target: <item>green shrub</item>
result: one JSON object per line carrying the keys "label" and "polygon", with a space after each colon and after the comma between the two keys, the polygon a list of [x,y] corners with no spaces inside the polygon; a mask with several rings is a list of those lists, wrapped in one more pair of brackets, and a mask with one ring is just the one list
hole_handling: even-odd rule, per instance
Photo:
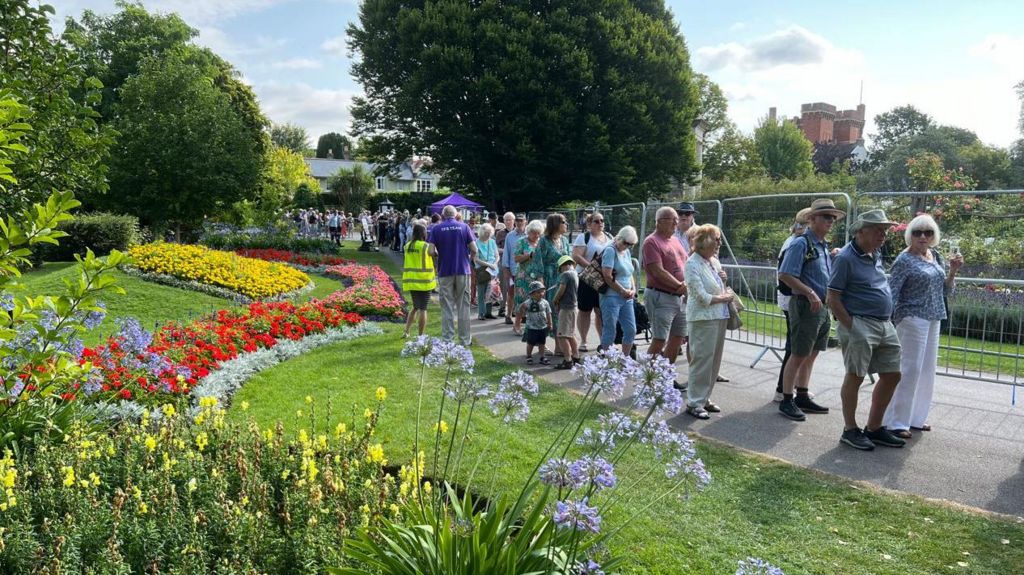
{"label": "green shrub", "polygon": [[323,238],[297,237],[287,231],[279,233],[270,233],[248,234],[244,233],[212,234],[206,235],[201,238],[199,243],[214,249],[230,251],[238,249],[272,249],[285,250],[300,253],[325,254],[338,254],[338,247],[332,242]]}
{"label": "green shrub", "polygon": [[139,222],[135,216],[103,213],[78,215],[71,221],[61,224],[60,229],[69,235],[57,245],[50,245],[39,252],[46,261],[72,261],[75,255],[84,255],[87,249],[91,249],[96,256],[105,256],[114,250],[125,251],[132,245],[141,243],[141,236]]}

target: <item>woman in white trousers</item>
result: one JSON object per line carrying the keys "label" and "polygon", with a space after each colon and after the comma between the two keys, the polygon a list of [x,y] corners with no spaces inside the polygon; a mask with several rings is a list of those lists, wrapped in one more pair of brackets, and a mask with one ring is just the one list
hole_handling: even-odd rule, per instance
{"label": "woman in white trousers", "polygon": [[897,258],[892,267],[889,280],[894,304],[893,318],[902,348],[901,363],[902,378],[884,415],[883,425],[900,438],[911,438],[913,429],[925,431],[931,430],[927,420],[932,402],[941,321],[947,317],[945,299],[952,291],[955,277],[963,262],[962,255],[953,252],[947,263],[935,248],[940,238],[940,232],[934,219],[927,215],[920,215],[911,221],[905,232],[907,247]]}

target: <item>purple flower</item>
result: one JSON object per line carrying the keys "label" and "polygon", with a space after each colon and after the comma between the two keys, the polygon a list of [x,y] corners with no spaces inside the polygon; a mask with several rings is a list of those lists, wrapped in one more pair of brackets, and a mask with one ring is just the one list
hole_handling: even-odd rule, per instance
{"label": "purple flower", "polygon": [[636,381],[634,405],[643,409],[654,408],[657,413],[678,414],[683,404],[682,394],[674,387],[676,373],[675,367],[664,357],[659,355],[653,356],[641,353],[636,361],[629,365],[629,374]]}
{"label": "purple flower", "polygon": [[105,304],[102,302],[97,302],[96,306],[104,309],[97,311],[98,310],[88,311],[82,320],[82,324],[86,329],[91,330],[99,326],[103,321],[106,316]]}
{"label": "purple flower", "polygon": [[15,310],[15,303],[13,295],[4,291],[3,293],[0,293],[0,309],[9,312]]}
{"label": "purple flower", "polygon": [[407,342],[403,347],[401,354],[402,357],[417,357],[421,363],[425,363],[427,357],[431,354],[435,341],[441,341],[436,338],[431,338],[430,336],[422,335]]}
{"label": "purple flower", "polygon": [[446,368],[456,372],[472,373],[475,365],[475,360],[470,350],[453,342],[447,342],[440,340],[434,340],[431,352],[425,357],[424,361],[426,365],[431,367]]}
{"label": "purple flower", "polygon": [[150,333],[143,329],[137,319],[129,317],[118,319],[118,323],[120,327],[118,335],[121,341],[121,345],[127,353],[132,355],[142,353],[152,341],[152,337]]}
{"label": "purple flower", "polygon": [[578,481],[578,477],[571,473],[570,464],[565,458],[552,458],[542,465],[539,472],[539,477],[541,482],[547,485],[561,489],[573,489],[581,487],[583,484]]}
{"label": "purple flower", "polygon": [[748,557],[747,559],[738,562],[739,567],[734,575],[784,575],[784,572],[779,568],[759,558]]}
{"label": "purple flower", "polygon": [[451,399],[461,402],[486,397],[489,395],[490,391],[484,383],[479,382],[476,378],[468,377],[458,377],[451,381],[447,382],[444,389],[444,394]]}
{"label": "purple flower", "polygon": [[516,390],[523,392],[525,394],[536,396],[539,392],[539,387],[533,376],[522,370],[518,370],[501,378],[499,386],[499,391]]}
{"label": "purple flower", "polygon": [[583,485],[591,484],[597,489],[609,488],[614,487],[617,481],[613,466],[607,461],[600,457],[594,457],[586,456],[572,463],[569,468],[569,472],[578,484]]}
{"label": "purple flower", "polygon": [[616,350],[607,350],[595,355],[588,356],[582,363],[573,367],[573,373],[582,378],[584,382],[586,391],[596,389],[600,392],[612,397],[620,397],[626,384],[627,376],[627,366],[633,361]]}
{"label": "purple flower", "polygon": [[586,531],[596,533],[600,531],[601,518],[596,507],[589,506],[587,497],[577,501],[560,501],[556,503],[556,511],[553,517],[554,521],[559,528],[577,531]]}
{"label": "purple flower", "polygon": [[525,421],[529,413],[529,406],[527,400],[520,391],[516,390],[510,391],[500,391],[495,394],[492,399],[488,402],[493,414],[501,417],[505,423],[518,422]]}
{"label": "purple flower", "polygon": [[577,562],[573,570],[574,575],[605,575],[605,572],[601,569],[599,563],[589,559],[585,563],[581,562]]}
{"label": "purple flower", "polygon": [[39,319],[39,324],[43,327],[48,330],[52,330],[57,324],[58,320],[58,316],[53,312],[49,310],[45,310],[41,312]]}
{"label": "purple flower", "polygon": [[595,453],[608,452],[615,448],[617,438],[627,439],[634,436],[640,425],[627,415],[617,412],[598,416],[599,429],[595,431],[589,428],[585,428],[577,439],[576,443],[589,449]]}

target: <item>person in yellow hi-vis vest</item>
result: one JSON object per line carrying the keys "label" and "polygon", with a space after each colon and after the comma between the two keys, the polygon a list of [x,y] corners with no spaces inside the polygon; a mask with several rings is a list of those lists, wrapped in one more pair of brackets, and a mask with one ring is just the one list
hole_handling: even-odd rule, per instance
{"label": "person in yellow hi-vis vest", "polygon": [[420,336],[424,334],[427,317],[427,308],[431,293],[437,286],[436,276],[433,259],[427,250],[426,229],[423,224],[418,223],[413,226],[412,239],[404,246],[403,290],[409,292],[413,303],[413,307],[407,318],[403,338],[407,338],[415,317],[418,315],[418,331]]}

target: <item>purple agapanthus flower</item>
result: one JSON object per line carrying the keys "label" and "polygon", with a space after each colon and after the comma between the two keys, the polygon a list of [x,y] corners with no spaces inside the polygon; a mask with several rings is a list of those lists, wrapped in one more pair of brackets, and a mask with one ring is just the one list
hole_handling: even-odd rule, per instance
{"label": "purple agapanthus flower", "polygon": [[734,575],[784,575],[784,572],[779,568],[759,558],[748,557],[744,560],[738,562],[739,567]]}
{"label": "purple agapanthus flower", "polygon": [[614,487],[617,481],[612,464],[603,458],[599,457],[586,456],[577,460],[570,464],[569,469],[570,474],[579,485],[592,485],[597,489],[601,489]]}
{"label": "purple agapanthus flower", "polygon": [[490,399],[488,403],[493,414],[501,417],[505,423],[520,422],[525,421],[529,413],[529,406],[525,397],[519,390],[511,390],[509,391],[499,391]]}
{"label": "purple agapanthus flower", "polygon": [[605,575],[605,572],[601,568],[600,564],[592,560],[589,559],[585,562],[577,562],[573,570],[574,575]]}
{"label": "purple agapanthus flower", "polygon": [[91,330],[96,328],[102,323],[106,316],[105,304],[102,302],[97,302],[96,305],[102,310],[92,310],[85,314],[82,320],[82,324],[86,329]]}
{"label": "purple agapanthus flower", "polygon": [[119,318],[118,321],[120,328],[118,336],[121,341],[121,346],[127,353],[132,355],[141,353],[148,347],[152,340],[152,335],[142,327],[138,320],[134,318],[129,317],[127,318]]}
{"label": "purple agapanthus flower", "polygon": [[518,370],[501,378],[498,389],[499,391],[514,390],[518,390],[528,395],[536,396],[539,392],[539,387],[533,376],[522,370]]}
{"label": "purple agapanthus flower", "polygon": [[413,357],[418,358],[421,363],[425,363],[426,359],[431,353],[433,349],[435,341],[441,341],[436,338],[424,335],[422,335],[409,341],[404,345],[401,354],[402,357]]}
{"label": "purple agapanthus flower", "polygon": [[609,452],[615,448],[617,439],[627,439],[633,436],[639,428],[639,424],[627,415],[616,412],[608,414],[603,414],[597,417],[599,426],[596,431],[589,428],[585,428],[575,442],[594,453]]}
{"label": "purple agapanthus flower", "polygon": [[589,506],[587,497],[577,501],[560,501],[556,503],[556,511],[553,517],[554,521],[559,528],[596,533],[600,532],[601,518],[596,507]]}
{"label": "purple agapanthus flower", "polygon": [[653,356],[641,353],[636,361],[629,365],[629,374],[635,382],[635,392],[634,405],[639,408],[644,409],[654,408],[658,414],[677,414],[682,409],[683,399],[679,390],[674,387],[676,372],[675,367],[664,357],[659,355]]}
{"label": "purple agapanthus flower", "polygon": [[546,485],[561,489],[575,489],[582,486],[577,476],[571,473],[570,462],[563,458],[552,458],[542,465],[539,471],[539,475],[540,481]]}
{"label": "purple agapanthus flower", "polygon": [[594,389],[613,398],[621,396],[627,381],[627,367],[631,360],[615,350],[607,350],[597,354],[586,357],[583,362],[573,367],[573,373],[582,378],[587,391]]}
{"label": "purple agapanthus flower", "polygon": [[450,369],[452,371],[457,372],[472,373],[475,365],[475,360],[470,350],[453,342],[448,342],[437,340],[433,344],[431,352],[424,360],[427,366]]}
{"label": "purple agapanthus flower", "polygon": [[486,397],[491,393],[486,384],[473,377],[458,377],[446,383],[444,390],[444,394],[449,398],[456,401],[463,402]]}
{"label": "purple agapanthus flower", "polygon": [[0,310],[9,312],[15,310],[15,303],[14,296],[8,292],[0,293]]}

